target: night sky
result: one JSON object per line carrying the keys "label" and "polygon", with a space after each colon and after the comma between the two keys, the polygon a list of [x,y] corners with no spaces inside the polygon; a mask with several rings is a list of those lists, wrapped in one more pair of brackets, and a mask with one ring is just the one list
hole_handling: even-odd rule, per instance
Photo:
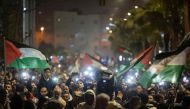
{"label": "night sky", "polygon": [[56,11],[68,11],[77,12],[80,14],[95,14],[104,15],[108,18],[113,16],[116,18],[120,18],[124,17],[125,13],[127,13],[127,11],[135,6],[135,5],[142,6],[144,5],[145,1],[139,0],[105,0],[106,2],[105,6],[100,6],[99,4],[99,0],[37,0],[36,13],[36,27],[37,31],[40,27],[40,26],[44,25],[48,28],[45,29],[48,30],[51,34],[53,31],[53,12]]}

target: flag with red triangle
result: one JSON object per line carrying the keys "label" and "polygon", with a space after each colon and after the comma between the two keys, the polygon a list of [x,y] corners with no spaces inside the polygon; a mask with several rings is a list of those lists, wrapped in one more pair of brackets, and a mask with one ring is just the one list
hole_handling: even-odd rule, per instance
{"label": "flag with red triangle", "polygon": [[149,62],[151,61],[153,56],[154,52],[155,45],[151,46],[138,55],[137,57],[132,60],[130,66],[118,75],[117,77],[119,77],[124,74],[126,73],[131,69],[135,69],[142,70],[148,68],[148,66],[151,64]]}
{"label": "flag with red triangle", "polygon": [[84,68],[85,67],[90,66],[94,67],[98,69],[107,68],[107,67],[91,56],[87,53],[85,53],[82,64]]}
{"label": "flag with red triangle", "polygon": [[133,68],[138,69],[146,69],[150,66],[154,53],[155,45],[153,45],[151,46],[141,53],[135,58],[131,61],[132,65],[134,63],[135,64]]}
{"label": "flag with red triangle", "polygon": [[22,55],[22,54],[18,48],[11,42],[7,40],[5,40],[4,44],[5,42],[5,53],[6,57],[5,55],[6,59],[6,65],[10,64],[14,61],[19,57]]}

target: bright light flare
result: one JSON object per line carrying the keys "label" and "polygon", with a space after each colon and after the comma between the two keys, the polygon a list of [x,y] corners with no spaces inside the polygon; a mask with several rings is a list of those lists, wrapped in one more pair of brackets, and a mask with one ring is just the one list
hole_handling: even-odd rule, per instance
{"label": "bright light flare", "polygon": [[58,67],[61,68],[61,64],[58,64]]}
{"label": "bright light flare", "polygon": [[41,29],[40,30],[43,32],[45,29],[43,26],[39,28]]}
{"label": "bright light flare", "polygon": [[109,28],[107,25],[106,30],[110,30],[110,26]]}
{"label": "bright light flare", "polygon": [[163,81],[159,83],[160,86],[164,86],[165,84]]}
{"label": "bright light flare", "polygon": [[58,77],[53,77],[52,79],[54,82],[58,82]]}
{"label": "bright light flare", "polygon": [[140,8],[138,6],[134,6],[135,9]]}
{"label": "bright light flare", "polygon": [[122,61],[123,57],[121,54],[119,57],[119,61]]}
{"label": "bright light flare", "polygon": [[90,67],[86,68],[90,71],[92,70],[92,67]]}
{"label": "bright light flare", "polygon": [[113,21],[113,18],[110,17],[109,20],[112,21]]}
{"label": "bright light flare", "polygon": [[131,13],[129,12],[126,14],[129,16],[131,16]]}

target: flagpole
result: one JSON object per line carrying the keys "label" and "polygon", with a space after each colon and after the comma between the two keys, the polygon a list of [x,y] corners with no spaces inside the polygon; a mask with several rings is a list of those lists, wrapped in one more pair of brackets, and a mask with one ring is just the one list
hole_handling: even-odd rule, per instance
{"label": "flagpole", "polygon": [[6,73],[6,50],[5,37],[3,35],[3,43],[4,55],[4,73]]}

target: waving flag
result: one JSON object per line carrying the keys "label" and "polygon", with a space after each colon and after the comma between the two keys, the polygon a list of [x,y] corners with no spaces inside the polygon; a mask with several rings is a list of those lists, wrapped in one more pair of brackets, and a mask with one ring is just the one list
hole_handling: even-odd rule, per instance
{"label": "waving flag", "polygon": [[182,73],[185,70],[186,66],[187,55],[190,51],[190,47],[185,48],[181,53],[180,53],[175,57],[174,58],[171,62],[169,62],[166,66],[161,72],[160,74],[155,77],[153,81],[156,82],[165,82],[178,83]]}
{"label": "waving flag", "polygon": [[5,55],[6,59],[6,65],[8,65],[14,61],[16,60],[16,58],[20,57],[22,53],[21,53],[17,47],[11,42],[7,40],[5,40],[5,53],[6,57]]}
{"label": "waving flag", "polygon": [[[9,67],[18,68],[47,68],[51,66],[47,63],[47,60],[45,56],[38,50],[33,48],[30,48],[29,46],[22,44],[17,43],[12,41],[13,45],[14,44],[21,54],[20,57],[16,58],[16,60],[9,64]],[[8,54],[8,51],[7,52]]]}
{"label": "waving flag", "polygon": [[97,60],[93,57],[86,53],[85,54],[83,60],[83,61],[82,65],[85,66],[90,66],[94,67],[98,69],[108,69],[108,68]]}
{"label": "waving flag", "polygon": [[125,54],[132,55],[132,53],[130,51],[123,47],[120,47],[119,46],[118,51]]}
{"label": "waving flag", "polygon": [[148,68],[149,69],[145,71],[139,79],[138,82],[139,83],[145,88],[151,87],[150,86],[152,82],[152,79],[162,71],[170,60],[171,61],[173,58],[173,56],[170,57],[166,58],[162,60],[158,63],[156,63],[152,65]]}
{"label": "waving flag", "polygon": [[136,58],[132,60],[131,65],[126,69],[121,72],[123,73],[121,73],[116,77],[119,77],[127,72],[131,69],[134,68],[135,69],[142,70],[146,68],[150,65],[149,62],[150,60],[151,62],[154,51],[155,46],[151,46],[137,56]]}
{"label": "waving flag", "polygon": [[131,63],[136,63],[133,68],[137,69],[141,69],[146,68],[144,69],[149,68],[147,67],[151,64],[150,63],[152,60],[154,52],[155,46],[151,46],[148,48],[140,54],[134,59],[133,59]]}

